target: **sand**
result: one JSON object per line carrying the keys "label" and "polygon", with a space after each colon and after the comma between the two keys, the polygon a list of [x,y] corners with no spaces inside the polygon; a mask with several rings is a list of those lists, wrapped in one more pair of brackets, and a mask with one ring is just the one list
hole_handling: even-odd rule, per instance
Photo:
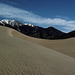
{"label": "sand", "polygon": [[14,36],[18,38],[32,42],[40,45],[54,50],[62,53],[72,57],[75,58],[75,38],[64,39],[58,40],[49,40],[43,39],[33,38],[22,34],[16,31],[12,31],[13,36]]}
{"label": "sand", "polygon": [[[42,46],[36,44],[25,40],[23,40],[19,38],[13,36],[12,31],[16,32],[15,33],[17,32],[12,29],[5,27],[0,26],[0,75],[75,75],[75,58],[73,58],[71,57],[56,51]],[[20,36],[19,33],[18,36]]]}

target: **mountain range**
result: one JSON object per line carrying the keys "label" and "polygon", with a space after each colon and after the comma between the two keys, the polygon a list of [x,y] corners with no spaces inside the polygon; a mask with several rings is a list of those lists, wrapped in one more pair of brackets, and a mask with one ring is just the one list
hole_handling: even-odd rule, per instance
{"label": "mountain range", "polygon": [[64,39],[68,38],[75,37],[75,31],[69,32],[70,33],[65,33],[53,27],[43,28],[38,26],[32,25],[34,24],[26,23],[24,24],[16,20],[7,20],[5,19],[0,21],[0,25],[12,28],[26,35],[33,37],[44,39]]}

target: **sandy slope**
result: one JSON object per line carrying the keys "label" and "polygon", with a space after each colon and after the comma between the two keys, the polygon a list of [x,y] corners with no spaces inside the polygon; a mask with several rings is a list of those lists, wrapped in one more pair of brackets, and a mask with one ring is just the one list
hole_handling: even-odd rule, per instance
{"label": "sandy slope", "polygon": [[12,34],[17,37],[28,41],[33,42],[48,48],[55,50],[67,55],[71,56],[75,58],[75,38],[72,38],[60,40],[51,40],[39,39],[26,36],[16,31],[13,31],[12,29]]}
{"label": "sandy slope", "polygon": [[75,75],[75,59],[66,55],[63,54],[50,49],[44,47],[30,42],[19,39],[11,36],[12,35],[11,33],[13,30],[9,28],[3,27],[0,26],[0,75]]}

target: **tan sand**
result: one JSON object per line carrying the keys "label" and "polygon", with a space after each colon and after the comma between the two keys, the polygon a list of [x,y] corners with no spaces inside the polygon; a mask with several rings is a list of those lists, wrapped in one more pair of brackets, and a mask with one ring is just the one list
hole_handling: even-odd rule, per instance
{"label": "tan sand", "polygon": [[14,31],[16,33],[15,31],[11,29],[6,27],[1,27],[0,25],[0,75],[75,75],[75,59],[71,57],[58,52],[51,49],[46,48],[42,46],[38,45],[34,43],[28,42],[29,41],[24,40],[14,37],[10,36],[12,35],[11,32]]}
{"label": "tan sand", "polygon": [[24,35],[16,31],[11,30],[13,31],[12,32],[13,36],[20,38],[24,40],[25,40],[38,44],[43,46],[57,51],[70,56],[75,58],[75,38],[64,39],[60,40],[50,40],[40,39],[34,38],[27,36]]}

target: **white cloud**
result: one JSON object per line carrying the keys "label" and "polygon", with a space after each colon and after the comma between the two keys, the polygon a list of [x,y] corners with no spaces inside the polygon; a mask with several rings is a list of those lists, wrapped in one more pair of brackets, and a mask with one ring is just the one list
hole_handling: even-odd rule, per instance
{"label": "white cloud", "polygon": [[54,17],[63,19],[67,20],[70,20],[70,18],[68,17],[57,15]]}
{"label": "white cloud", "polygon": [[53,18],[55,19],[48,18],[44,18],[40,16],[25,10],[20,9],[6,4],[0,3],[0,16],[6,18],[15,19],[13,18],[21,20],[25,22],[29,22],[38,24],[39,25],[45,25],[45,27],[51,26],[55,25],[53,26],[58,26],[66,31],[68,31],[75,30],[75,21],[67,20],[60,18]]}

